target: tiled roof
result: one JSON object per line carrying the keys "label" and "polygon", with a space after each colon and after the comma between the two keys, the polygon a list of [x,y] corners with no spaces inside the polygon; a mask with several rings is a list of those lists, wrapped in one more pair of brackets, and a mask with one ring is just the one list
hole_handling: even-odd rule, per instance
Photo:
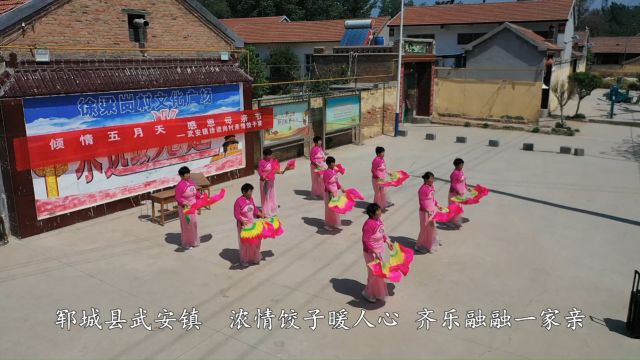
{"label": "tiled roof", "polygon": [[540,47],[544,47],[548,50],[557,50],[555,51],[563,50],[563,48],[555,44],[549,42],[543,37],[537,34],[531,30],[514,24],[509,24],[513,29],[528,39],[532,42],[536,43]]}
{"label": "tiled roof", "polygon": [[[6,9],[0,12],[0,33],[15,30],[20,23],[30,21],[38,14],[46,10],[54,4],[63,0],[0,0],[0,8]],[[222,22],[214,16],[197,0],[182,0],[179,2],[192,11],[206,23],[217,29],[222,33],[237,47],[243,47],[244,45],[241,39],[234,32],[229,30]]]}
{"label": "tiled roof", "polygon": [[22,5],[29,1],[30,0],[0,0],[0,14],[2,14]]}
{"label": "tiled roof", "polygon": [[586,44],[587,38],[587,34],[589,34],[585,31],[576,31],[575,34],[578,38],[574,43],[575,45],[580,46],[585,46]]}
{"label": "tiled roof", "polygon": [[[345,29],[344,26],[345,20],[302,21],[282,22],[275,22],[265,21],[264,18],[247,18],[240,22],[236,22],[231,19],[223,19],[222,21],[243,39],[247,44],[284,43],[332,42],[340,42]],[[373,19],[373,29],[375,33],[379,33],[389,19],[389,17],[378,17]]]}
{"label": "tiled roof", "polygon": [[97,92],[131,90],[153,88],[176,87],[245,82],[251,81],[250,77],[235,65],[216,62],[211,59],[179,59],[171,60],[134,59],[130,60],[108,60],[92,61],[88,60],[54,61],[46,65],[35,64],[31,61],[18,63],[14,68],[10,65],[0,76],[0,98],[22,97]]}
{"label": "tiled roof", "polygon": [[512,31],[542,51],[544,50],[551,51],[559,51],[564,49],[557,45],[548,42],[543,37],[528,29],[507,22],[503,24],[476,40],[469,44],[464,46],[464,50],[472,50],[476,46],[491,38],[502,30],[507,29]]}
{"label": "tiled roof", "polygon": [[269,17],[265,17],[245,18],[235,18],[219,19],[227,26],[233,28],[244,25],[249,22],[256,24],[275,24],[283,22],[288,22],[287,16],[273,16]]}
{"label": "tiled roof", "polygon": [[[529,0],[526,1],[472,4],[461,4],[409,7],[405,8],[404,17],[404,25],[436,25],[459,24],[494,23],[513,22],[554,21],[567,20],[574,0]],[[400,17],[398,13],[390,22],[389,26],[400,26]]]}
{"label": "tiled roof", "polygon": [[640,53],[640,36],[635,36],[631,37],[592,37],[589,42],[592,44],[591,51],[593,53],[634,53],[632,54]]}

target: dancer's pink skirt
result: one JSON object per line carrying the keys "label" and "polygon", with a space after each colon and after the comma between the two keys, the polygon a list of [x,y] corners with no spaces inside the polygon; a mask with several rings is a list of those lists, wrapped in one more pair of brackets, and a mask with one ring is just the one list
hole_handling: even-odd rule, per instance
{"label": "dancer's pink skirt", "polygon": [[378,183],[377,179],[373,178],[372,179],[372,186],[374,190],[374,202],[378,204],[381,208],[383,210],[385,210],[388,204],[387,203],[388,199],[387,198],[387,192],[386,187],[380,186]]}
{"label": "dancer's pink skirt", "polygon": [[416,246],[422,249],[430,250],[429,251],[434,253],[437,249],[439,244],[437,240],[437,230],[435,226],[435,222],[427,223],[428,216],[427,212],[423,211],[419,211],[420,230],[418,238],[416,242]]}
{"label": "dancer's pink skirt", "polygon": [[277,211],[278,207],[276,199],[275,180],[271,180],[267,181],[260,181],[260,192],[261,198],[262,210],[265,216],[270,217],[277,215]]}
{"label": "dancer's pink skirt", "polygon": [[388,296],[388,292],[387,285],[384,279],[374,276],[372,271],[367,264],[375,260],[373,254],[366,252],[363,253],[368,274],[367,283],[364,291],[367,296],[373,298],[384,300]]}
{"label": "dancer's pink skirt", "polygon": [[323,192],[325,208],[325,225],[335,227],[339,227],[341,226],[341,222],[340,215],[331,210],[328,205],[329,203],[329,196],[330,194],[326,192]]}
{"label": "dancer's pink skirt", "polygon": [[184,247],[190,247],[199,246],[200,240],[198,236],[197,225],[197,214],[189,215],[190,219],[190,223],[187,223],[186,216],[183,209],[180,205],[178,208],[179,214],[180,223],[181,231],[181,245]]}
{"label": "dancer's pink skirt", "polygon": [[310,164],[310,168],[311,182],[312,186],[311,193],[312,196],[322,197],[323,195],[324,189],[324,185],[322,177],[322,175],[315,172],[316,167],[314,164]]}
{"label": "dancer's pink skirt", "polygon": [[240,259],[241,263],[251,263],[258,264],[262,258],[261,254],[260,249],[261,242],[255,245],[248,245],[242,242],[240,236],[241,229],[241,225],[237,225],[238,238],[239,246]]}

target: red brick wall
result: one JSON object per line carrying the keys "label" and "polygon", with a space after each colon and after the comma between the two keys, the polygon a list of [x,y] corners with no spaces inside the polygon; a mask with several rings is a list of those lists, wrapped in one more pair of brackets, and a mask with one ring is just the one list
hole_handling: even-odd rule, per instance
{"label": "red brick wall", "polygon": [[[388,54],[359,54],[351,58],[352,63],[351,66],[352,71],[351,76],[376,76],[373,78],[359,79],[360,82],[394,81],[396,78],[397,64],[394,60],[397,60],[397,54],[390,53]],[[321,55],[314,55],[314,62],[319,72],[327,71],[330,72],[342,67],[349,68],[349,54],[323,54]]]}
{"label": "red brick wall", "polygon": [[[0,40],[5,45],[28,45],[115,48],[137,48],[138,44],[129,40],[127,16],[122,9],[132,9],[145,11],[149,13],[146,17],[150,24],[147,30],[147,48],[203,48],[232,49],[234,45],[218,30],[213,28],[178,0],[72,0],[51,10],[44,16],[28,24],[25,33],[20,30]],[[51,50],[52,59],[87,57],[93,58],[108,57],[141,57],[141,52],[125,52],[109,51],[97,53],[93,52],[79,53]],[[207,53],[168,53],[148,52],[149,56],[155,57],[212,56],[211,52]],[[20,51],[21,58],[30,57],[30,52]]]}

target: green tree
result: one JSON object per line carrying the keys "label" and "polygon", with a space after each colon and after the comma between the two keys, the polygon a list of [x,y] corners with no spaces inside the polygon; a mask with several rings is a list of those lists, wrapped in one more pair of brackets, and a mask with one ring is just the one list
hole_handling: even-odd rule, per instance
{"label": "green tree", "polygon": [[575,0],[575,9],[577,22],[580,23],[585,16],[586,15],[587,15],[594,0]]}
{"label": "green tree", "polygon": [[202,5],[211,13],[218,18],[226,18],[231,17],[232,13],[227,0],[199,0]]}
{"label": "green tree", "polygon": [[598,88],[602,85],[603,79],[599,75],[593,74],[589,72],[577,72],[569,75],[569,80],[573,83],[573,87],[578,98],[578,102],[574,116],[578,114],[580,105],[582,100],[591,94],[593,90]]}
{"label": "green tree", "polygon": [[[257,56],[256,49],[252,46],[248,46],[244,49],[247,50],[241,54],[239,63],[241,68],[253,78],[253,84],[262,84],[267,83],[267,72],[265,63]],[[259,98],[265,95],[268,90],[268,86],[253,86],[253,94],[254,98]]]}
{"label": "green tree", "polygon": [[561,117],[560,122],[563,128],[566,126],[564,115],[564,109],[574,94],[574,90],[572,82],[567,82],[565,79],[560,81],[556,81],[551,87],[551,91],[558,101],[559,104]]}
{"label": "green tree", "polygon": [[345,18],[369,18],[373,9],[377,6],[377,0],[342,0]]}
{"label": "green tree", "polygon": [[[343,66],[331,69],[324,69],[315,73],[314,79],[318,79],[343,78],[347,77],[347,67],[343,65]],[[323,93],[328,92],[331,85],[344,84],[349,83],[349,80],[334,80],[332,81],[315,81],[309,83],[309,91],[313,93]]]}
{"label": "green tree", "polygon": [[[287,82],[296,80],[299,78],[300,70],[300,64],[294,52],[289,47],[280,47],[272,50],[267,64],[269,67],[269,82]],[[279,85],[274,85],[270,86],[272,94],[281,94],[290,92],[293,88],[293,84],[283,84]]]}
{"label": "green tree", "polygon": [[613,3],[608,7],[597,9],[593,9],[587,12],[578,22],[578,28],[583,29],[589,27],[591,36],[634,36],[640,33],[640,21],[636,20],[640,18],[640,5],[632,6],[617,3]]}
{"label": "green tree", "polygon": [[[378,4],[379,14],[378,16],[394,16],[400,12],[401,8],[401,0],[380,0]],[[414,0],[405,0],[405,7],[410,6],[415,6]]]}

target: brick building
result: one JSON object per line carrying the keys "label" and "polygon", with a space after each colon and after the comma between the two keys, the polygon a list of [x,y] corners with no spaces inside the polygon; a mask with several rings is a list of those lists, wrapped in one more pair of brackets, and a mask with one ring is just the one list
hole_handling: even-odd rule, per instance
{"label": "brick building", "polygon": [[[214,183],[254,174],[254,153],[259,147],[259,130],[269,125],[268,110],[262,114],[251,110],[251,78],[237,67],[236,58],[243,41],[194,0],[39,0],[0,1],[0,133],[2,172],[0,208],[14,235],[22,238],[138,205],[154,191],[171,187],[178,181],[177,169],[184,165],[207,176]],[[235,133],[239,144],[231,152],[223,148],[223,135]]]}

